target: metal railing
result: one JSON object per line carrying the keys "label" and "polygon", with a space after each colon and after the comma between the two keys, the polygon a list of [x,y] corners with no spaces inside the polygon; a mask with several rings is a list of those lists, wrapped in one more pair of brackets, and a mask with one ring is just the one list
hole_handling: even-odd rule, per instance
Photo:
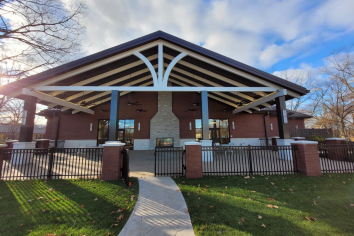
{"label": "metal railing", "polygon": [[206,175],[244,175],[267,174],[289,174],[298,173],[298,170],[296,162],[296,146],[277,146],[277,150],[270,146],[269,147],[263,146],[215,146],[213,147],[202,147],[202,172]]}
{"label": "metal railing", "polygon": [[7,180],[38,179],[54,179],[77,178],[91,178],[100,176],[102,173],[102,162],[103,148],[49,148],[47,149],[1,149],[0,154],[3,160],[0,164],[0,179]]}
{"label": "metal railing", "polygon": [[318,145],[319,156],[320,156],[321,169],[323,173],[335,173],[354,172],[354,145]]}
{"label": "metal railing", "polygon": [[155,165],[154,172],[155,176],[167,176],[184,175],[184,169],[185,157],[183,147],[167,147],[163,148],[157,147],[156,146],[154,156],[155,154]]}

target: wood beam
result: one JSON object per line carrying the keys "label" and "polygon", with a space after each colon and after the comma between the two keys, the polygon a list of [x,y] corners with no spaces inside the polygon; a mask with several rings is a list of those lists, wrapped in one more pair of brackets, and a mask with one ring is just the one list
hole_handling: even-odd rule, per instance
{"label": "wood beam", "polygon": [[[106,98],[100,101],[100,104],[96,104],[90,105],[86,108],[89,108],[102,104],[111,100],[111,97],[107,97],[109,98]],[[152,82],[154,81],[151,81],[147,82],[139,86],[145,87],[143,86],[148,86],[154,83]],[[121,92],[120,95],[121,96],[123,96],[130,93],[132,91],[123,91],[125,92]],[[74,110],[73,109],[72,114],[75,114],[81,111],[78,110]]]}
{"label": "wood beam", "polygon": [[61,99],[56,98],[46,94],[30,90],[30,89],[25,88],[23,89],[22,90],[22,94],[27,95],[33,96],[38,98],[44,101],[49,101],[47,102],[55,103],[59,105],[69,107],[73,109],[80,110],[78,111],[84,112],[90,114],[94,114],[94,111],[72,103],[66,101]]}
{"label": "wood beam", "polygon": [[[83,101],[89,102],[90,101],[95,100],[99,98],[107,95],[111,93],[112,92],[108,91],[106,92],[100,93],[91,97],[78,101],[77,104],[79,104]],[[133,85],[144,81],[148,79],[151,79],[151,75],[147,75],[149,76],[146,76],[142,78],[131,83]],[[64,111],[69,109],[71,108],[66,107],[61,109],[63,110],[61,111]],[[129,83],[126,84],[122,86],[128,86],[131,84]],[[69,101],[68,99],[65,100]]]}
{"label": "wood beam", "polygon": [[[163,44],[170,48],[178,51],[187,53],[190,56],[210,64],[230,72],[236,74],[253,81],[263,85],[267,87],[272,87],[276,88],[279,90],[285,89],[282,87],[277,85],[247,73],[221,63],[203,56],[194,52],[181,47],[176,45],[169,42],[164,41]],[[298,94],[294,92],[290,91],[288,91],[288,95],[289,95],[295,98],[299,98],[302,97]],[[263,92],[261,91],[254,91],[257,92]]]}
{"label": "wood beam", "polygon": [[[238,107],[237,105],[230,102],[224,100],[209,93],[208,92],[208,97],[209,97],[213,99],[229,105],[235,108],[239,108]],[[182,83],[171,78],[170,77],[170,81],[179,85],[183,87],[188,87],[189,85]],[[249,110],[245,110],[246,112],[251,113],[253,112]]]}
{"label": "wood beam", "polygon": [[117,86],[38,86],[36,90],[43,91],[110,91],[114,90],[123,91],[145,91],[149,92],[162,91],[183,92],[198,91],[206,91],[235,92],[252,92],[257,91],[270,92],[274,92],[278,90],[271,87],[186,87],[182,88],[178,87],[139,87],[131,86],[127,87]]}
{"label": "wood beam", "polygon": [[[212,72],[197,66],[182,60],[178,61],[178,63],[179,64],[180,64],[195,70],[208,75],[217,79],[221,80],[239,87],[247,87],[247,86],[241,83],[228,78],[220,75],[216,73]],[[169,54],[164,54],[164,57],[170,60],[173,60],[173,56],[167,55]],[[266,95],[262,92],[255,92],[261,96],[262,96]]]}
{"label": "wood beam", "polygon": [[235,114],[243,111],[247,109],[249,109],[255,106],[257,106],[265,102],[266,102],[270,101],[280,96],[284,96],[287,95],[287,91],[288,90],[284,89],[283,90],[276,92],[273,93],[255,101],[245,105],[233,111],[233,114]]}
{"label": "wood beam", "polygon": [[[73,70],[63,74],[33,85],[29,87],[33,89],[33,86],[42,86],[54,83],[65,79],[82,73],[93,69],[107,64],[132,55],[133,55],[134,52],[142,51],[153,47],[162,42],[162,40],[157,40],[150,43],[140,46],[142,47],[135,48],[119,54],[99,61],[79,68],[75,70]],[[17,92],[15,92],[9,95],[9,97],[15,97],[21,95],[21,91]]]}
{"label": "wood beam", "polygon": [[[121,72],[128,69],[129,69],[145,63],[141,60],[139,60],[135,62],[129,64],[110,71],[106,72],[90,78],[84,80],[70,85],[71,86],[81,86],[86,85],[93,82],[107,77]],[[147,68],[131,74],[132,77],[149,71],[149,69]],[[52,92],[51,95],[55,96],[62,93],[62,91],[54,91],[56,92]],[[157,58],[157,55],[154,55],[147,58],[149,60],[153,60]],[[128,76],[121,77],[120,80],[122,81],[130,78],[129,74]],[[116,80],[114,80],[118,83],[120,81]],[[157,67],[158,66],[154,67],[157,68]],[[36,86],[33,87],[36,88]]]}

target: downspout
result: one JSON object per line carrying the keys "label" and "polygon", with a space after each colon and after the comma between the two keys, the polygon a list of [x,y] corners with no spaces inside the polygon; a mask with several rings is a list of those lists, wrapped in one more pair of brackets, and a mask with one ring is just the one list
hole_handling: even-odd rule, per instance
{"label": "downspout", "polygon": [[267,113],[263,116],[264,124],[265,135],[266,141],[266,146],[268,147],[269,146],[268,139],[267,129],[266,116],[270,115],[269,114],[269,112],[265,112]]}
{"label": "downspout", "polygon": [[60,121],[60,117],[55,111],[54,114],[58,119],[57,120],[57,125],[55,138],[55,142],[54,147],[57,148],[58,141],[59,127]]}

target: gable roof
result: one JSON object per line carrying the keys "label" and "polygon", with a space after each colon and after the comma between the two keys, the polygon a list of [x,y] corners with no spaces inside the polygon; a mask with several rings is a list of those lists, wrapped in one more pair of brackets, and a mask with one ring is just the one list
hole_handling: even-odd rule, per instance
{"label": "gable roof", "polygon": [[268,73],[222,55],[174,36],[161,31],[158,31],[119,45],[94,54],[85,57],[48,70],[1,87],[0,88],[0,93],[6,95],[16,90],[44,81],[48,79],[68,72],[90,64],[113,56],[149,43],[161,39],[184,48],[198,54],[239,70],[255,76],[264,80],[270,82],[297,93],[304,96],[307,92],[306,88],[290,82]]}

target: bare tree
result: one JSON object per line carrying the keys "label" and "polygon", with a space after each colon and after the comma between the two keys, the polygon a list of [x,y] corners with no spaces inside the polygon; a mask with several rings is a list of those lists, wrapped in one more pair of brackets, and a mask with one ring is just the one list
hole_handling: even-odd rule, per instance
{"label": "bare tree", "polygon": [[1,123],[6,124],[11,124],[16,125],[20,124],[23,116],[23,107],[24,103],[22,100],[16,99],[14,99],[10,101],[3,107],[0,118]]}
{"label": "bare tree", "polygon": [[287,101],[287,108],[290,110],[296,111],[300,110],[306,113],[309,112],[305,109],[304,109],[303,105],[308,103],[312,101],[317,95],[318,89],[317,82],[318,82],[313,75],[313,73],[309,71],[307,72],[299,70],[294,70],[290,71],[286,70],[281,72],[279,76],[284,79],[291,82],[299,85],[304,87],[310,91],[305,95],[299,98],[295,98],[289,101]]}
{"label": "bare tree", "polygon": [[82,1],[77,1],[77,3],[72,5],[66,5],[62,0],[0,0],[0,43],[2,51],[0,59],[2,77],[10,79],[19,79],[32,73],[37,72],[68,61],[81,50],[81,45],[84,33],[83,20],[85,5]]}
{"label": "bare tree", "polygon": [[333,51],[331,55],[325,59],[329,63],[321,71],[331,79],[336,79],[340,81],[342,83],[349,89],[352,94],[354,94],[354,53],[349,50],[351,49],[345,48],[347,49],[337,51]]}

